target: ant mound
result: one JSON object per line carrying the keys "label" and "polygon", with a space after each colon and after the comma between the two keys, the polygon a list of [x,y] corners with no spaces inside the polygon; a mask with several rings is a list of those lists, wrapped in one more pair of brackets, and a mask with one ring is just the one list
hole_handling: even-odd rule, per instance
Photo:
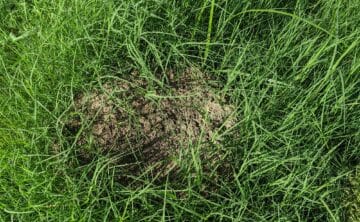
{"label": "ant mound", "polygon": [[[234,107],[213,92],[214,88],[209,86],[210,79],[198,70],[192,68],[186,70],[176,79],[172,73],[167,73],[168,87],[154,88],[149,91],[149,84],[136,73],[132,73],[128,80],[118,79],[114,81],[104,83],[100,88],[77,96],[74,101],[74,109],[79,115],[67,121],[66,127],[73,135],[77,135],[75,142],[80,159],[88,163],[97,155],[101,154],[119,157],[118,162],[127,166],[127,171],[133,175],[139,175],[144,170],[151,169],[152,174],[162,177],[168,174],[170,170],[177,167],[175,163],[174,158],[185,149],[192,147],[202,147],[219,146],[221,142],[221,131],[230,130],[235,124]],[[200,152],[201,158],[211,161],[209,155],[204,152]]]}

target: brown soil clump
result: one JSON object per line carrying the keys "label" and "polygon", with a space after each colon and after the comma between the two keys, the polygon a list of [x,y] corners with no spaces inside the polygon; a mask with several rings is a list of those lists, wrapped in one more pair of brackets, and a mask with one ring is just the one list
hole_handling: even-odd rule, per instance
{"label": "brown soil clump", "polygon": [[[133,73],[128,81],[120,80],[104,83],[102,89],[93,90],[89,93],[80,95],[75,99],[75,111],[80,114],[80,118],[68,121],[67,128],[79,135],[76,142],[79,148],[80,157],[87,161],[91,159],[95,153],[116,155],[121,153],[120,163],[127,164],[140,163],[143,169],[154,167],[153,172],[158,175],[166,175],[167,171],[174,166],[173,158],[184,148],[191,146],[205,146],[219,143],[216,132],[221,128],[228,129],[232,127],[236,120],[233,114],[235,108],[214,93],[208,83],[210,80],[202,73],[195,69],[188,69],[176,80],[171,72],[167,75],[169,87],[165,91],[163,88],[149,93],[147,83],[137,73]],[[139,164],[128,168],[134,174],[138,174]]]}
{"label": "brown soil clump", "polygon": [[350,181],[349,187],[345,190],[346,194],[346,198],[343,200],[346,207],[347,215],[347,221],[360,221],[360,165],[359,165],[355,167],[354,171],[349,177],[349,183]]}

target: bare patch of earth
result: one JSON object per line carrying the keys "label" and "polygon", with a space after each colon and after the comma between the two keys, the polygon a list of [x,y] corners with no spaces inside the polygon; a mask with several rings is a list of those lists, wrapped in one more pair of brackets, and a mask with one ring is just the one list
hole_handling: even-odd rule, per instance
{"label": "bare patch of earth", "polygon": [[147,169],[151,168],[153,173],[161,177],[167,174],[172,169],[177,167],[173,160],[182,150],[191,147],[199,147],[203,150],[200,156],[210,164],[215,160],[217,155],[210,154],[206,151],[206,147],[222,144],[219,132],[230,129],[234,126],[236,119],[233,106],[227,103],[227,101],[214,93],[214,88],[209,86],[210,79],[203,73],[194,68],[189,68],[176,78],[172,72],[167,73],[168,84],[170,87],[158,89],[150,92],[147,89],[147,81],[141,78],[137,72],[133,72],[128,80],[119,79],[112,81],[105,82],[100,89],[95,89],[89,92],[78,95],[74,101],[74,112],[80,115],[67,121],[65,128],[77,135],[76,142],[80,158],[85,161],[90,161],[95,155],[102,154],[123,156],[119,159],[119,163],[128,164],[128,169],[131,174],[136,175]]}
{"label": "bare patch of earth", "polygon": [[360,221],[360,165],[358,165],[355,169],[352,175],[350,175],[349,180],[350,184],[349,189],[345,190],[347,198],[343,201],[347,209],[347,220],[350,221]]}

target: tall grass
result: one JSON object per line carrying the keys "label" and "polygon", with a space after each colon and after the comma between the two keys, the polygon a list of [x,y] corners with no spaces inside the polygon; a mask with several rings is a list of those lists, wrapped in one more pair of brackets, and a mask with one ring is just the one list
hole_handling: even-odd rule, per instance
{"label": "tall grass", "polygon": [[[143,220],[214,221],[358,221],[358,204],[353,180],[359,176],[354,169],[359,166],[360,146],[360,59],[359,1],[322,0],[316,1],[234,1],[176,1],[146,0],[102,1],[98,0],[80,1],[57,0],[53,1],[34,0],[0,1],[0,221],[139,221]],[[169,180],[160,185],[145,175],[139,179],[143,185],[135,189],[123,185],[117,178],[122,168],[111,158],[101,156],[88,164],[80,164],[77,159],[75,147],[65,139],[62,130],[74,98],[78,93],[100,85],[99,79],[124,78],[136,69],[149,83],[149,91],[156,86],[163,86],[167,82],[160,76],[167,70],[181,70],[190,66],[201,67],[222,86],[217,93],[227,96],[236,107],[238,119],[235,138],[230,132],[224,132],[224,146],[220,147],[222,156],[232,168],[232,172],[215,179],[201,168],[208,164],[186,159],[182,159],[182,173],[176,183]],[[53,154],[54,144],[58,144],[61,153]]]}

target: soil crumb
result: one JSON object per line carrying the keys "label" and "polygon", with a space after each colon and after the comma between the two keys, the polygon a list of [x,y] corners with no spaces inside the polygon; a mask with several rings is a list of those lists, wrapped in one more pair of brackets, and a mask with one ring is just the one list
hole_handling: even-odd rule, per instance
{"label": "soil crumb", "polygon": [[[224,99],[214,93],[214,87],[209,86],[211,81],[205,74],[194,68],[188,68],[177,77],[170,71],[166,76],[166,87],[152,87],[150,91],[148,81],[140,76],[139,72],[132,72],[128,80],[120,79],[104,82],[101,87],[79,95],[74,100],[74,111],[80,115],[66,122],[67,129],[77,135],[76,144],[78,148],[80,158],[85,161],[89,161],[96,155],[101,154],[122,156],[118,162],[129,165],[128,170],[134,174],[139,174],[140,169],[145,170],[151,168],[154,174],[162,176],[166,175],[175,164],[172,159],[184,149],[193,146],[205,147],[220,144],[219,131],[230,129],[235,124],[234,107]],[[205,152],[201,158],[207,158]]]}

